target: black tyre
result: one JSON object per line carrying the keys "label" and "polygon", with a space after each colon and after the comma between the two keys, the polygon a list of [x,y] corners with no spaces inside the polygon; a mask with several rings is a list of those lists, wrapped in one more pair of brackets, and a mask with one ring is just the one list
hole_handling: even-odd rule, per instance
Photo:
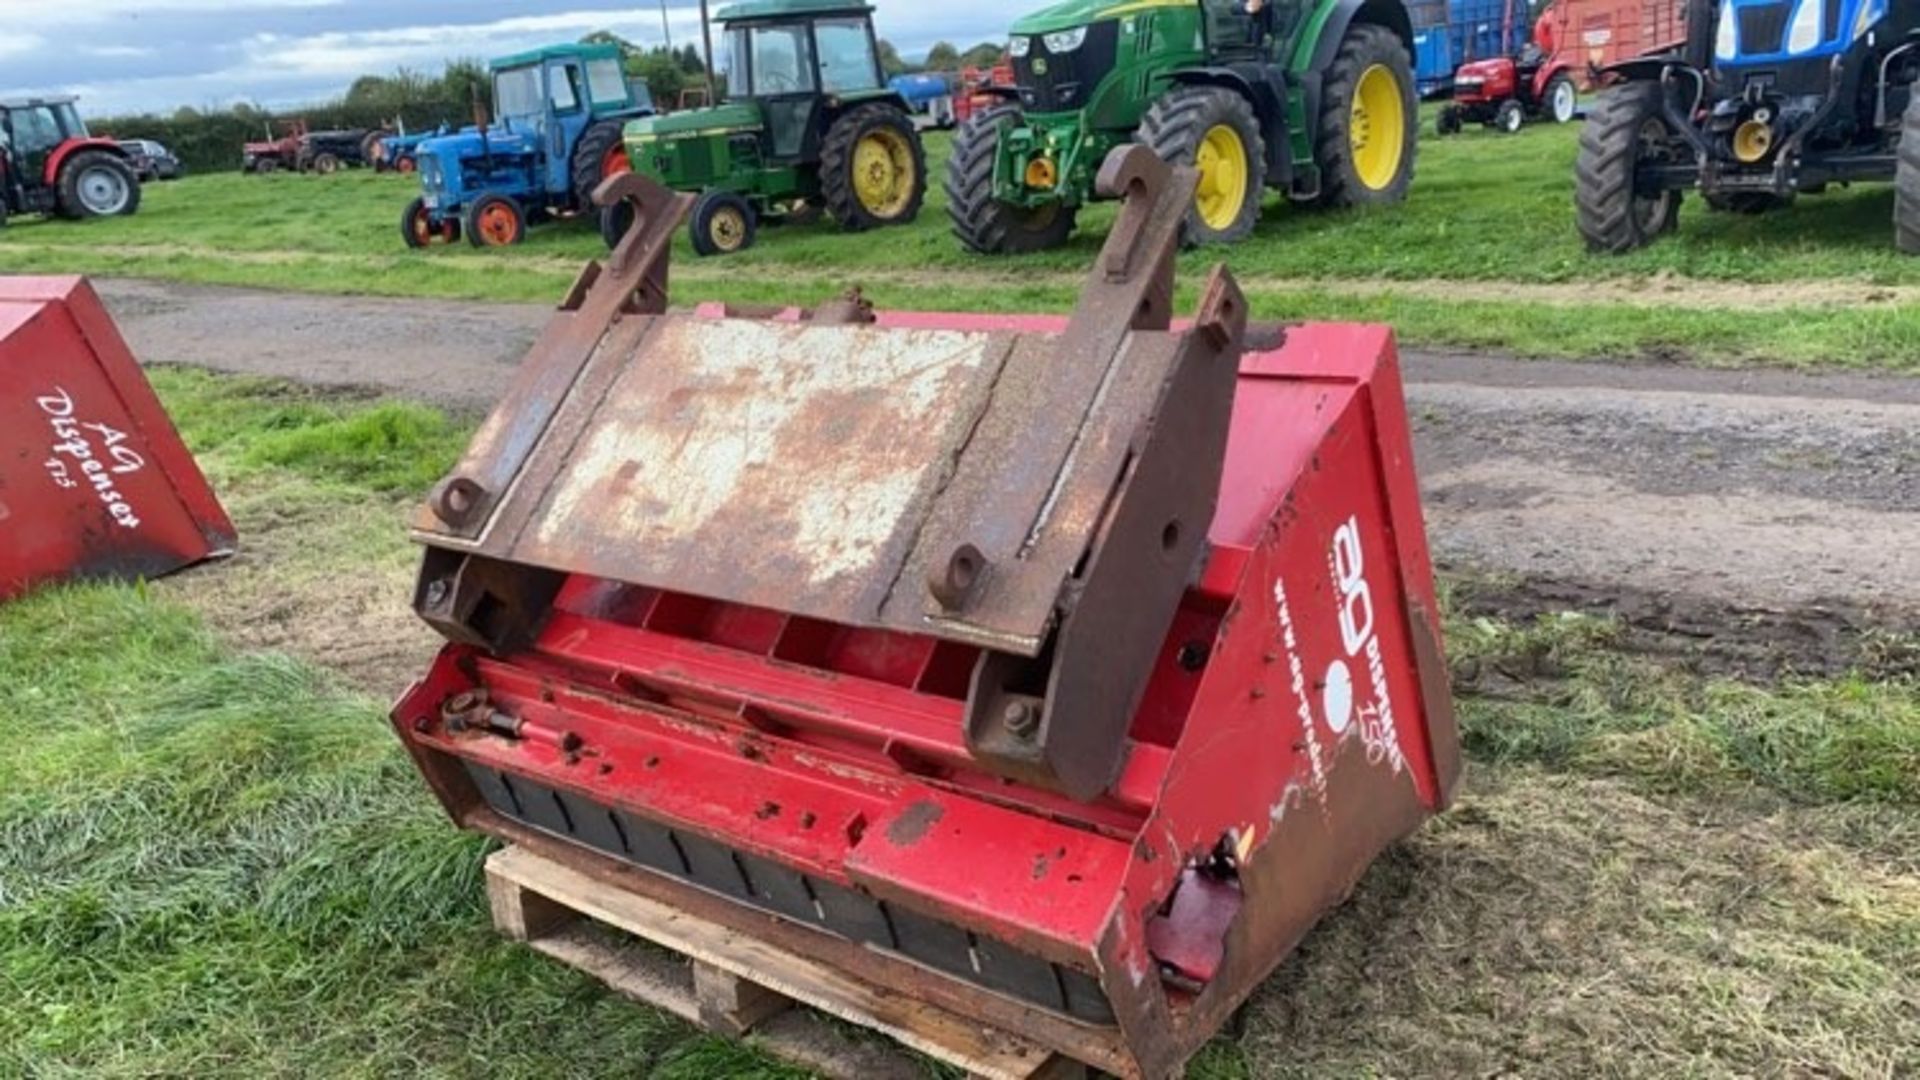
{"label": "black tyre", "polygon": [[330,152],[322,152],[313,158],[311,166],[313,171],[321,175],[331,175],[339,171],[342,166],[341,158]]}
{"label": "black tyre", "polygon": [[1019,106],[1005,103],[973,114],[959,129],[954,138],[945,185],[953,234],[970,250],[983,254],[1017,254],[1057,247],[1065,243],[1074,230],[1077,209],[1054,202],[1031,208],[1004,203],[994,198],[994,169],[1001,130],[1021,124],[1023,116]]}
{"label": "black tyre", "polygon": [[1662,114],[1662,87],[1652,82],[1628,82],[1603,95],[1582,129],[1576,163],[1576,224],[1590,251],[1619,253],[1642,247],[1676,226],[1682,195],[1677,189],[1644,194],[1635,190],[1635,173],[1640,162],[1675,160],[1675,138]]}
{"label": "black tyre", "polygon": [[604,180],[631,170],[624,143],[624,124],[620,121],[607,120],[595,123],[586,129],[577,143],[570,164],[570,173],[574,195],[581,208],[593,207],[592,195]]}
{"label": "black tyre", "polygon": [[1497,130],[1509,134],[1518,133],[1525,123],[1525,110],[1517,100],[1507,99],[1498,106],[1490,125]]}
{"label": "black tyre", "polygon": [[1436,118],[1436,131],[1438,135],[1443,137],[1458,134],[1463,128],[1462,111],[1456,106],[1446,106],[1441,109]]}
{"label": "black tyre", "polygon": [[627,200],[622,199],[611,205],[600,208],[598,215],[598,229],[601,237],[609,250],[613,250],[633,226],[635,219],[635,211],[633,205]]}
{"label": "black tyre", "polygon": [[1334,207],[1398,203],[1405,199],[1414,171],[1418,137],[1417,102],[1412,64],[1407,49],[1391,30],[1374,24],[1356,24],[1349,29],[1324,77],[1315,159],[1321,173],[1320,205]]}
{"label": "black tyre", "polygon": [[141,198],[141,186],[134,169],[127,161],[111,153],[91,150],[76,153],[61,166],[57,181],[57,205],[60,216],[72,219],[131,215],[137,212]]}
{"label": "black tyre", "polygon": [[1909,104],[1903,115],[1901,137],[1899,141],[1895,183],[1894,219],[1897,249],[1906,254],[1920,254],[1920,81],[1910,92]]}
{"label": "black tyre", "polygon": [[844,229],[855,231],[915,221],[925,199],[927,172],[924,149],[911,119],[890,104],[867,104],[848,111],[831,125],[822,144],[820,175],[825,208]]}
{"label": "black tyre", "polygon": [[1221,87],[1187,86],[1174,88],[1153,103],[1144,117],[1135,139],[1169,164],[1195,167],[1201,176],[1182,236],[1190,244],[1232,243],[1250,235],[1259,221],[1266,174],[1266,147],[1251,103],[1242,95]]}
{"label": "black tyre", "polygon": [[427,247],[435,243],[455,243],[460,237],[460,226],[457,219],[449,217],[436,224],[422,197],[415,197],[404,210],[400,220],[400,232],[407,247],[415,249]]}
{"label": "black tyre", "polygon": [[696,253],[704,257],[737,253],[753,246],[757,233],[757,219],[754,210],[745,198],[733,192],[715,189],[702,194],[692,212],[689,226],[692,243]]}
{"label": "black tyre", "polygon": [[463,231],[473,247],[501,247],[517,245],[525,239],[526,216],[516,201],[506,196],[490,194],[481,196],[468,206],[463,217]]}
{"label": "black tyre", "polygon": [[280,163],[277,158],[266,158],[258,161],[254,167],[256,172],[260,174],[269,174],[277,171]]}
{"label": "black tyre", "polygon": [[1578,91],[1572,79],[1563,72],[1550,78],[1543,92],[1541,102],[1541,114],[1554,123],[1561,124],[1572,122],[1578,114]]}
{"label": "black tyre", "polygon": [[373,131],[364,136],[360,145],[360,160],[362,164],[372,167],[379,171],[384,163],[384,140],[389,133],[381,131]]}

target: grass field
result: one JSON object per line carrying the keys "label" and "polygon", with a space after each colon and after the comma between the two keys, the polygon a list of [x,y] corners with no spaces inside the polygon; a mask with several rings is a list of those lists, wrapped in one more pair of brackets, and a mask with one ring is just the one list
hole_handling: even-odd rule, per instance
{"label": "grass field", "polygon": [[[1183,256],[1183,277],[1191,286],[1211,261],[1227,258],[1263,317],[1387,320],[1412,344],[1503,349],[1529,355],[1920,369],[1920,260],[1902,258],[1891,247],[1891,189],[1879,184],[1804,199],[1792,212],[1760,217],[1713,214],[1689,199],[1679,234],[1623,259],[1585,254],[1572,227],[1570,181],[1576,127],[1537,126],[1509,138],[1476,131],[1452,139],[1424,138],[1413,196],[1404,207],[1366,212],[1315,213],[1274,201],[1251,242]],[[137,218],[76,224],[20,222],[0,233],[0,271],[89,272],[320,291],[549,302],[602,246],[584,221],[537,229],[513,251],[476,252],[467,246],[414,254],[401,248],[397,218],[413,191],[407,178],[356,173],[329,178],[233,173],[150,187]],[[909,227],[869,236],[840,235],[830,224],[766,231],[757,250],[723,261],[696,260],[683,239],[676,254],[676,295],[682,299],[815,301],[858,283],[882,304],[987,310],[1064,310],[1113,217],[1111,205],[1090,209],[1073,244],[1062,250],[1010,260],[965,254],[949,234],[940,186],[949,139],[935,134],[929,144],[934,185],[921,220]]]}
{"label": "grass field", "polygon": [[[425,641],[403,609],[411,556],[399,522],[466,440],[465,424],[429,409],[181,371],[157,372],[158,388],[249,539],[241,559],[153,585],[61,588],[0,608],[0,712],[14,720],[0,786],[0,1076],[795,1076],[779,1065],[626,1002],[489,931],[478,877],[487,844],[450,828],[385,726],[381,696],[418,666]],[[1326,1075],[1911,1076],[1920,1068],[1920,642],[1895,635],[1862,644],[1853,675],[1759,683],[1701,674],[1680,643],[1664,654],[1629,644],[1613,622],[1560,615],[1517,624],[1475,612],[1475,582],[1450,580],[1449,638],[1471,768],[1461,805],[1389,854],[1254,1001],[1242,1034],[1217,1040],[1192,1069],[1200,1079]],[[343,641],[385,637],[390,652],[352,653]]]}

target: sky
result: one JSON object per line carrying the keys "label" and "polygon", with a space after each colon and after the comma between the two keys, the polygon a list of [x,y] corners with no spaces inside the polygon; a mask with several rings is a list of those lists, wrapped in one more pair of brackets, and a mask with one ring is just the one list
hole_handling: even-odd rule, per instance
{"label": "sky", "polygon": [[[94,115],[173,111],[180,106],[223,107],[242,100],[279,108],[337,97],[361,73],[387,74],[402,66],[436,75],[447,59],[493,57],[606,29],[648,46],[662,42],[663,28],[660,0],[604,0],[460,0],[0,0],[0,94],[71,92],[83,95],[82,111]],[[878,0],[875,16],[879,32],[912,57],[940,39],[962,46],[1002,37],[1013,18],[1040,5],[1039,0]],[[698,5],[692,0],[668,0],[666,28],[677,45],[698,40]]]}

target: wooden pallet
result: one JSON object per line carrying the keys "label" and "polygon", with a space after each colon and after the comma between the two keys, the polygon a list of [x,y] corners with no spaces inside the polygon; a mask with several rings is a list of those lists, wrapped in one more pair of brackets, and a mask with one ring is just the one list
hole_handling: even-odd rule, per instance
{"label": "wooden pallet", "polygon": [[[877,990],[817,962],[612,885],[517,845],[495,853],[486,864],[487,886],[495,927],[506,935],[598,979],[624,995],[687,1020],[716,1033],[745,1040],[781,1058],[809,1067],[835,1080],[919,1080],[927,1075],[924,1065],[903,1047],[964,1070],[969,1076],[1001,1080],[1081,1080],[1086,1067],[1024,1039],[934,1007]],[[897,1045],[851,1037],[818,1014],[824,1013],[891,1037]]]}

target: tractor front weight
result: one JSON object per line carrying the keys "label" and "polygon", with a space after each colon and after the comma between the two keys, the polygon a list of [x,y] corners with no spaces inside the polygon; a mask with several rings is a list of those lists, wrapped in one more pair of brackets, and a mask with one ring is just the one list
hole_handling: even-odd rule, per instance
{"label": "tractor front weight", "polygon": [[1031,118],[1025,125],[1008,129],[1001,138],[995,172],[995,198],[1007,204],[1029,209],[1053,203],[1075,208],[1087,202],[1094,182],[1093,170],[1115,143],[1082,129],[1077,115],[1066,117],[1063,122],[1048,123],[1044,118]]}

